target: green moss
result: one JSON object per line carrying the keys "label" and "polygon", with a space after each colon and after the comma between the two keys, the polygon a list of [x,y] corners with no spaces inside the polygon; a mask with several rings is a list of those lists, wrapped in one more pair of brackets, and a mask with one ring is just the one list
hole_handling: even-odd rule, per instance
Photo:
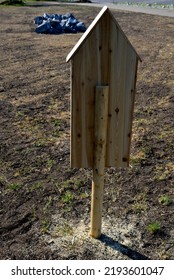
{"label": "green moss", "polygon": [[155,221],[156,222],[151,223],[147,226],[147,230],[151,233],[153,234],[157,233],[160,229],[161,228],[159,223]]}
{"label": "green moss", "polygon": [[172,202],[172,198],[170,196],[166,195],[163,195],[159,197],[159,203],[161,203],[163,205],[167,206],[171,204]]}

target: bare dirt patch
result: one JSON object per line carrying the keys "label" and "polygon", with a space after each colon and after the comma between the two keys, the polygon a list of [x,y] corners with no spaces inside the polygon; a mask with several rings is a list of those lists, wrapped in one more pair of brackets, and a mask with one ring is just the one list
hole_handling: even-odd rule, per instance
{"label": "bare dirt patch", "polygon": [[127,169],[117,169],[111,168],[106,170],[105,187],[103,211],[103,234],[99,240],[95,240],[89,237],[91,181],[91,171],[82,169],[69,169],[70,149],[69,141],[70,135],[70,67],[65,61],[67,55],[82,34],[42,35],[34,33],[33,17],[45,13],[62,13],[71,12],[88,26],[99,12],[99,8],[60,5],[43,7],[0,7],[1,22],[0,29],[0,58],[1,62],[0,83],[0,245],[0,259],[147,259],[174,259],[174,162],[173,149],[174,123],[173,119],[174,111],[173,33],[174,19],[165,17],[125,12],[112,12],[136,49],[143,61],[139,67],[133,129],[131,156],[131,167]]}

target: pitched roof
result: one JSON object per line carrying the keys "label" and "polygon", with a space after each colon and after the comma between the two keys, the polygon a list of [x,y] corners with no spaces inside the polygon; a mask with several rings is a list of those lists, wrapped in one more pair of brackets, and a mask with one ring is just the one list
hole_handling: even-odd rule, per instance
{"label": "pitched roof", "polygon": [[82,36],[77,43],[73,48],[68,55],[66,59],[66,62],[69,62],[77,52],[79,49],[85,42],[90,35],[93,30],[98,23],[99,23],[101,18],[102,18],[105,13],[109,13],[109,14],[111,18],[115,23],[120,32],[124,35],[125,40],[129,43],[136,54],[138,59],[141,61],[142,61],[140,57],[137,53],[136,51],[124,33],[116,20],[112,14],[107,6],[104,6],[102,9],[90,25],[86,31]]}

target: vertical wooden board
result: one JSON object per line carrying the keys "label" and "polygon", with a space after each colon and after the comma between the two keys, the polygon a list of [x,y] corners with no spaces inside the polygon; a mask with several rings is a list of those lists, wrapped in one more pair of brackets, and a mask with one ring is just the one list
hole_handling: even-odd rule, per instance
{"label": "vertical wooden board", "polygon": [[[85,115],[86,125],[86,126],[82,128],[87,132],[85,137],[86,139],[86,150],[87,156],[86,167],[92,167],[93,165],[93,155],[94,135],[94,115],[95,95],[95,91],[97,76],[97,69],[96,71],[97,65],[96,60],[95,58],[97,49],[96,38],[95,30],[88,41],[88,44],[85,45],[85,52],[86,56],[85,60],[85,65],[88,65],[88,72],[86,72],[85,77],[86,81],[85,82],[85,87],[84,91],[88,94],[86,94],[86,99],[84,99],[84,112],[86,111]],[[93,51],[91,54],[91,49],[93,49]]]}
{"label": "vertical wooden board", "polygon": [[[72,106],[71,131],[72,138],[71,141],[71,166],[74,167],[79,167],[83,164],[84,165],[86,165],[87,158],[86,147],[86,122],[87,120],[85,103],[86,101],[86,97],[87,97],[84,93],[85,85],[84,81],[85,77],[83,75],[84,60],[83,59],[83,63],[80,58],[83,53],[82,49],[73,61],[74,67],[74,72],[77,74],[75,79],[73,76],[72,89],[72,101],[71,108]],[[79,82],[78,77],[79,73],[77,72],[81,72],[81,79]]]}
{"label": "vertical wooden board", "polygon": [[130,139],[132,124],[133,107],[134,103],[135,85],[135,81],[136,65],[137,57],[135,53],[128,42],[125,38],[124,34],[119,32],[113,21],[112,27],[111,25],[112,35],[110,44],[111,56],[111,63],[110,90],[109,110],[108,119],[108,130],[107,153],[106,166],[120,166],[124,167],[128,166],[129,159],[130,143]]}
{"label": "vertical wooden board", "polygon": [[[72,71],[71,72],[72,75],[71,80],[71,167],[79,167],[79,162],[81,162],[82,150],[82,137],[81,133],[82,121],[81,117],[82,113],[81,100],[81,96],[80,91],[76,91],[74,95],[74,91],[77,87],[77,85],[78,81],[77,81],[75,76],[74,75],[76,67],[78,67],[76,60],[73,59],[71,62]],[[77,153],[77,146],[79,150],[79,153]],[[74,120],[79,120],[77,121]]]}
{"label": "vertical wooden board", "polygon": [[93,171],[92,190],[91,213],[91,230],[90,234],[97,239],[101,234],[102,207],[103,201],[104,174],[105,163],[106,151],[107,121],[108,109],[108,104],[109,86],[96,86],[95,98],[96,102],[95,103],[95,122],[94,145],[94,162]]}
{"label": "vertical wooden board", "polygon": [[[71,167],[93,167],[93,145],[94,123],[94,98],[96,82],[97,79],[96,58],[95,59],[97,46],[96,43],[96,35],[94,31],[84,46],[79,51],[73,59],[73,72],[74,74],[72,78],[71,89],[71,113],[72,111],[71,119],[71,152]],[[93,48],[93,52],[91,52],[91,48]],[[88,67],[88,71],[86,70]]]}
{"label": "vertical wooden board", "polygon": [[118,83],[118,52],[118,46],[117,42],[118,38],[118,29],[116,29],[115,24],[112,20],[111,31],[111,35],[112,33],[110,44],[110,51],[111,49],[110,56],[110,78],[109,82],[110,88],[109,98],[108,119],[108,128],[107,145],[107,149],[106,166],[110,166],[114,163],[113,167],[114,165],[115,167],[115,161],[117,161],[118,156],[118,146],[116,142],[116,139],[118,139],[118,120],[117,115],[115,112],[115,108],[119,107],[118,106],[118,96],[119,94],[117,85]]}
{"label": "vertical wooden board", "polygon": [[99,30],[99,38],[100,38],[98,47],[98,51],[100,58],[100,66],[101,76],[101,80],[98,81],[98,84],[104,86],[102,85],[107,85],[109,84],[110,70],[110,40],[112,36],[112,34],[108,31],[110,30],[111,20],[110,15],[109,13],[105,13],[101,19],[100,24],[98,28]]}
{"label": "vertical wooden board", "polygon": [[107,156],[108,154],[107,161],[107,166],[125,166],[122,160],[123,141],[123,137],[124,129],[123,131],[124,111],[124,104],[125,98],[124,94],[125,82],[125,73],[126,61],[127,47],[127,43],[124,38],[121,32],[120,34],[118,27],[116,30],[114,22],[112,27],[113,33],[111,43],[111,47],[112,51],[110,84],[111,92],[110,90],[109,111],[109,122],[108,137]]}
{"label": "vertical wooden board", "polygon": [[124,125],[123,152],[123,159],[125,163],[129,164],[130,151],[131,137],[132,130],[133,114],[134,102],[135,94],[136,72],[137,74],[137,58],[135,54],[129,46],[128,47],[127,61],[126,76],[126,85],[125,90],[127,98],[126,97],[125,108],[124,121]]}
{"label": "vertical wooden board", "polygon": [[121,32],[119,32],[118,35],[118,43],[117,41],[118,47],[118,74],[117,86],[118,88],[118,96],[117,100],[118,102],[118,106],[115,106],[115,114],[117,114],[118,124],[117,128],[118,132],[117,131],[118,138],[116,139],[115,140],[118,146],[117,162],[119,166],[124,166],[123,157],[122,150],[123,152],[123,148],[124,128],[124,119],[125,109],[124,105],[126,101],[125,90],[126,77],[125,72],[126,72],[127,46],[127,42],[125,41],[123,36]]}
{"label": "vertical wooden board", "polygon": [[133,87],[134,83],[135,71],[136,57],[129,46],[125,40],[125,61],[124,59],[125,64],[123,68],[123,74],[122,72],[123,77],[122,82],[123,87],[122,104],[122,118],[120,122],[119,123],[119,128],[120,134],[119,136],[120,142],[119,146],[120,150],[120,166],[125,166],[125,167],[129,165],[129,159],[130,143],[130,139],[132,124],[132,120],[134,100],[134,89]]}

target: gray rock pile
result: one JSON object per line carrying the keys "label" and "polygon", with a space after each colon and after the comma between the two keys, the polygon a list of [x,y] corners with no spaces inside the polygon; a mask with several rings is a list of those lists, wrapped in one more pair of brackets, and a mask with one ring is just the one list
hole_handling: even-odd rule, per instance
{"label": "gray rock pile", "polygon": [[50,14],[44,13],[44,15],[35,17],[34,22],[36,26],[35,31],[38,33],[51,34],[55,34],[70,33],[85,32],[86,30],[86,28],[84,23],[77,20],[73,14],[69,13],[65,14],[66,15],[56,14]]}

